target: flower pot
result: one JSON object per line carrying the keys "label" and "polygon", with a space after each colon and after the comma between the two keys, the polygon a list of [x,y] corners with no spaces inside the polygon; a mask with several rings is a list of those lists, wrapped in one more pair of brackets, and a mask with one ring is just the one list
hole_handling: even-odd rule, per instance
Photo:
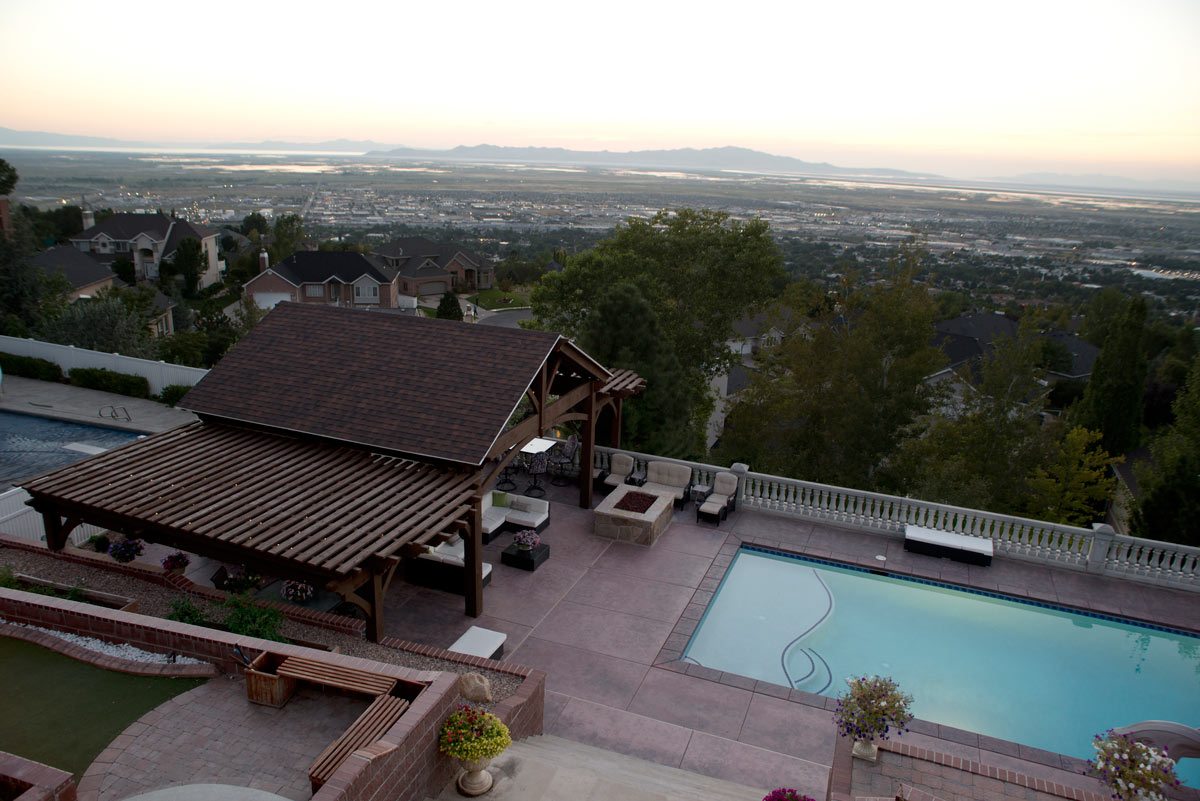
{"label": "flower pot", "polygon": [[860,759],[872,763],[876,763],[878,756],[878,745],[872,740],[855,740],[852,750],[852,757]]}
{"label": "flower pot", "polygon": [[518,543],[516,547],[518,550],[525,551],[531,551],[533,546],[526,544]]}
{"label": "flower pot", "polygon": [[490,763],[491,758],[475,760],[458,760],[465,771],[460,774],[457,780],[457,788],[462,795],[472,797],[481,795],[489,791],[493,784],[493,777],[486,769]]}

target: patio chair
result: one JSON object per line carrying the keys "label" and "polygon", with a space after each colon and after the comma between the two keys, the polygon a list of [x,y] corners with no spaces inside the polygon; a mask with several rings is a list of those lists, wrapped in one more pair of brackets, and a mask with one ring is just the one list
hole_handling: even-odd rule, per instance
{"label": "patio chair", "polygon": [[729,472],[720,472],[714,477],[712,489],[703,497],[702,502],[697,502],[697,523],[704,520],[718,524],[735,508],[738,485],[737,475]]}
{"label": "patio chair", "polygon": [[579,446],[578,435],[572,434],[564,445],[554,450],[549,459],[549,464],[554,473],[551,479],[551,483],[556,486],[565,486],[569,484],[567,473],[567,468],[573,468],[575,456]]}
{"label": "patio chair", "polygon": [[524,491],[524,495],[530,495],[538,497],[544,496],[545,489],[540,480],[542,476],[546,474],[548,467],[548,459],[545,452],[540,452],[533,455],[530,461],[528,471],[531,477],[531,482]]}
{"label": "patio chair", "polygon": [[495,489],[502,491],[508,491],[516,488],[516,484],[514,477],[518,467],[513,460],[509,462],[502,470],[496,485]]}
{"label": "patio chair", "polygon": [[603,480],[604,485],[610,488],[615,488],[628,482],[634,471],[635,463],[633,457],[623,453],[616,453],[611,456],[609,464],[609,471]]}

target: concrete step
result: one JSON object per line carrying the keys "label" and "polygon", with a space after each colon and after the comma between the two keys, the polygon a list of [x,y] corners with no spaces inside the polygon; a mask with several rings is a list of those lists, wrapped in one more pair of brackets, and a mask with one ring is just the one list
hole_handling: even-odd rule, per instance
{"label": "concrete step", "polygon": [[[526,738],[514,744],[505,754],[516,760],[518,769],[521,761],[536,762],[554,766],[571,774],[574,780],[569,782],[573,787],[578,780],[587,785],[598,779],[610,785],[603,790],[606,797],[626,799],[698,799],[702,801],[755,801],[763,796],[762,790],[662,765],[549,735]],[[543,801],[548,801],[559,796],[543,796]],[[498,769],[504,769],[504,764],[497,764]],[[566,795],[562,797],[591,797]]]}

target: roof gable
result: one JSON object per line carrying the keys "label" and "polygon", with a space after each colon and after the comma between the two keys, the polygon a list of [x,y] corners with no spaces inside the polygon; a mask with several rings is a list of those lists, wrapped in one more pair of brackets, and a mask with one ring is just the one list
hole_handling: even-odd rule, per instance
{"label": "roof gable", "polygon": [[[524,393],[550,354],[559,346],[579,364],[592,361],[555,333],[487,326],[318,305],[281,303],[221,360],[180,404],[203,417],[219,418],[316,436],[425,460],[455,462],[474,466],[481,464]],[[604,368],[593,363],[589,371],[606,378]]]}
{"label": "roof gable", "polygon": [[125,241],[133,240],[138,234],[145,233],[156,242],[165,240],[173,219],[161,214],[146,214],[116,213],[70,239],[74,241],[91,240],[102,234],[116,240]]}
{"label": "roof gable", "polygon": [[77,290],[104,280],[114,279],[114,274],[108,266],[97,261],[89,255],[73,247],[62,245],[56,245],[43,252],[38,254],[31,259],[32,263],[48,274],[57,273],[62,274],[73,288]]}
{"label": "roof gable", "polygon": [[366,274],[379,283],[390,283],[395,277],[396,272],[374,257],[350,251],[298,251],[272,267],[295,286],[304,283],[324,283],[335,278],[345,283],[353,283]]}

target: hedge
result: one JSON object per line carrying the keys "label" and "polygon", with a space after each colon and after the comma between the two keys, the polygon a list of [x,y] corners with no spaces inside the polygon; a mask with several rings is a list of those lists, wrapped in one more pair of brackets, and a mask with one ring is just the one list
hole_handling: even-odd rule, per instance
{"label": "hedge", "polygon": [[148,380],[144,377],[122,373],[101,368],[75,368],[69,371],[69,381],[72,385],[146,399],[150,398],[150,388]]}
{"label": "hedge", "polygon": [[163,403],[168,405],[174,407],[178,402],[192,387],[188,385],[171,384],[164,387],[159,396],[159,400]]}
{"label": "hedge", "polygon": [[64,380],[61,368],[53,362],[40,358],[16,355],[0,352],[0,369],[6,374],[48,381],[60,382]]}

